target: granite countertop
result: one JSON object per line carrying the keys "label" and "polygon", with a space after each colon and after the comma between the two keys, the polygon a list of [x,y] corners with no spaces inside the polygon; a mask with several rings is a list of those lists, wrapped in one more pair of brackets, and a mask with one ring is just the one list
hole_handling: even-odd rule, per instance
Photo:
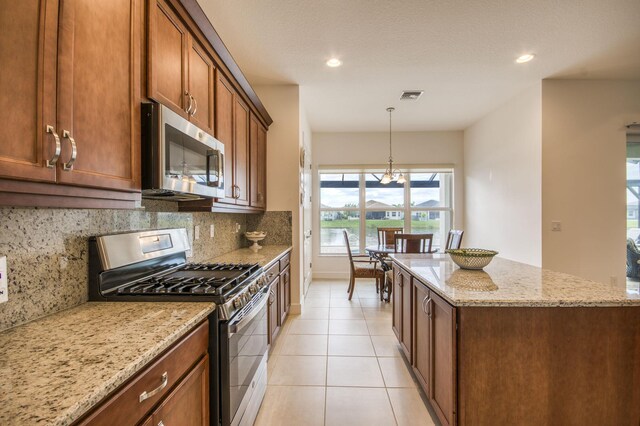
{"label": "granite countertop", "polygon": [[79,418],[205,318],[215,309],[215,304],[206,302],[170,302],[148,303],[141,302],[113,303],[90,302],[8,330],[0,333],[0,425],[25,425],[29,424],[68,425]]}
{"label": "granite countertop", "polygon": [[270,265],[274,261],[292,249],[292,247],[287,245],[265,245],[256,252],[249,248],[240,249],[221,255],[211,259],[212,262],[225,263],[257,263],[264,268]]}
{"label": "granite countertop", "polygon": [[535,307],[572,306],[640,306],[640,291],[638,287],[628,286],[624,282],[616,285],[599,283],[574,276],[496,257],[483,271],[462,270],[455,265],[448,255],[444,254],[423,255],[419,254],[391,254],[393,260],[411,272],[438,294],[455,306],[512,306]]}

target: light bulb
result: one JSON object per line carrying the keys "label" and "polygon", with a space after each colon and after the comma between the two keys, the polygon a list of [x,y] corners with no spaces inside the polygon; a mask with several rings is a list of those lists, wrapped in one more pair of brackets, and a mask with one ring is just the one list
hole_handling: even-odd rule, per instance
{"label": "light bulb", "polygon": [[386,173],[385,173],[380,182],[382,184],[386,184],[390,183],[391,179],[391,177],[388,172]]}
{"label": "light bulb", "polygon": [[404,184],[406,182],[406,178],[405,180],[404,174],[400,173],[400,174],[397,180],[397,183],[402,184]]}
{"label": "light bulb", "polygon": [[516,63],[520,64],[528,62],[534,59],[535,55],[533,54],[523,54],[516,59]]}

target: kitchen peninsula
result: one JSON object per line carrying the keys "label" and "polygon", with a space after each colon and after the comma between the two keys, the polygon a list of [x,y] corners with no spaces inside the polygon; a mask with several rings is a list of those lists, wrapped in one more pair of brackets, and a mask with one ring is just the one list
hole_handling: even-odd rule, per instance
{"label": "kitchen peninsula", "polygon": [[490,424],[600,424],[637,425],[640,421],[640,290],[621,285],[603,284],[496,257],[483,271],[460,270],[446,254],[420,255],[394,254],[393,327],[405,355],[442,423],[447,425]]}

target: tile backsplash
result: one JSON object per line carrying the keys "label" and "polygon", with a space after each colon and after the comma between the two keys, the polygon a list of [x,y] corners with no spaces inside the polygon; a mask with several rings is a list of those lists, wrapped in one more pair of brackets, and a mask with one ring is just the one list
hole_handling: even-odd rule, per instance
{"label": "tile backsplash", "polygon": [[[160,203],[144,201],[145,208],[137,210],[38,209],[34,208],[0,208],[0,256],[7,256],[9,301],[0,305],[0,331],[52,313],[78,305],[87,301],[88,264],[88,238],[93,235],[134,230],[179,227],[186,227],[193,245],[190,261],[203,261],[248,245],[243,233],[259,225],[270,234],[271,241],[265,240],[265,244],[291,244],[291,212],[267,212],[263,214],[193,213],[176,212],[173,203]],[[200,239],[193,241],[194,226],[200,226]],[[210,227],[214,224],[214,237],[210,239]],[[236,233],[237,223],[241,231]]]}

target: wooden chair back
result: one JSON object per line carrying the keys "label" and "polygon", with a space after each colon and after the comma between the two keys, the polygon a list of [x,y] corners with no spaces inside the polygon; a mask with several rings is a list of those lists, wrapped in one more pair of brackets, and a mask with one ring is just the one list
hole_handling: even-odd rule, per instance
{"label": "wooden chair back", "polygon": [[348,236],[348,232],[345,230],[343,230],[343,234],[348,255],[351,269],[353,270],[354,268],[352,252],[351,252],[349,239]]}
{"label": "wooden chair back", "polygon": [[395,240],[396,235],[403,232],[403,227],[379,227],[377,229],[378,241],[378,245],[395,245]]}
{"label": "wooden chair back", "polygon": [[396,242],[396,252],[405,253],[430,253],[432,250],[432,246],[433,234],[395,234]]}
{"label": "wooden chair back", "polygon": [[458,249],[461,247],[461,243],[464,231],[460,230],[452,230],[454,229],[450,230],[447,236],[447,242],[446,240],[445,250],[450,249]]}

